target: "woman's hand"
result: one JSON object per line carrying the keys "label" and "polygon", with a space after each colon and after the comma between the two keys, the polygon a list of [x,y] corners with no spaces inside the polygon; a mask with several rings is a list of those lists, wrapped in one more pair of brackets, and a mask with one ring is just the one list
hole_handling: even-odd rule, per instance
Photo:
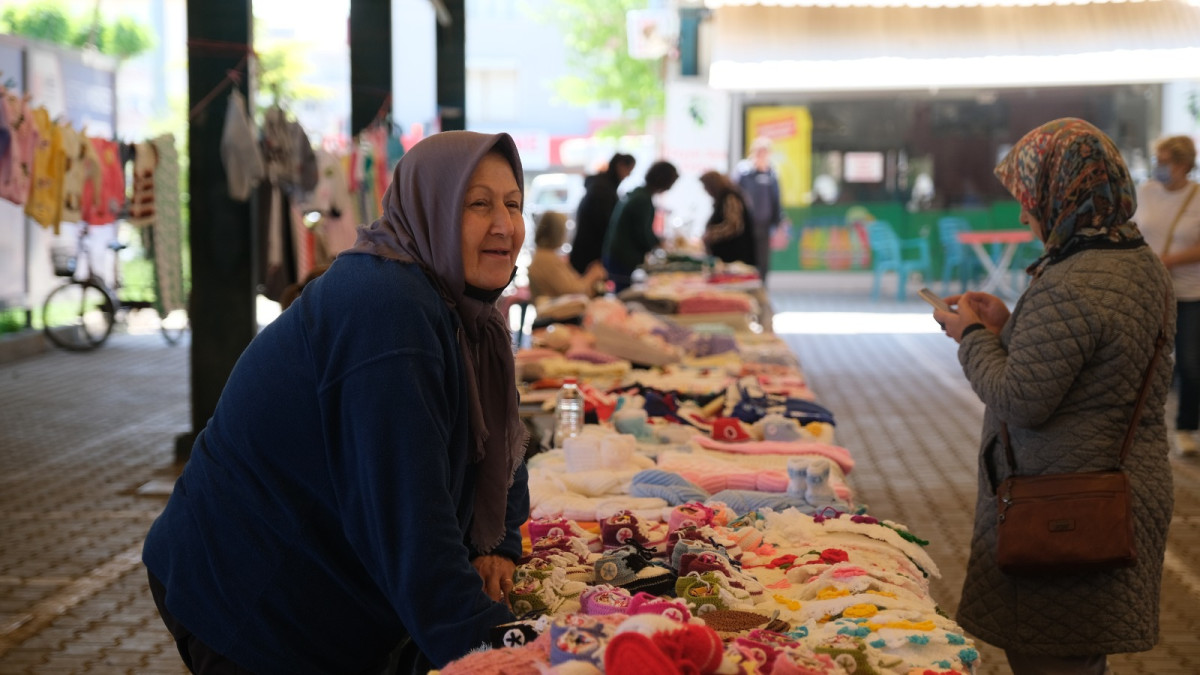
{"label": "woman's hand", "polygon": [[599,281],[607,280],[607,272],[603,265],[600,261],[593,261],[584,272],[584,280],[589,286],[594,284]]}
{"label": "woman's hand", "polygon": [[513,574],[515,570],[515,563],[506,557],[495,555],[483,555],[472,560],[472,564],[480,575],[483,583],[483,590],[491,599],[508,604],[508,593],[513,589]]}
{"label": "woman's hand", "polygon": [[1010,312],[1003,300],[994,295],[977,292],[966,292],[956,302],[961,306],[966,305],[977,315],[978,319],[990,332],[998,334],[1007,322],[1010,316]]}
{"label": "woman's hand", "polygon": [[934,311],[933,316],[942,326],[945,333],[957,342],[961,342],[963,330],[974,324],[981,324],[990,332],[998,334],[1009,316],[1009,311],[1002,300],[993,295],[976,292],[969,292],[961,295],[946,297],[945,302],[955,308],[955,312]]}

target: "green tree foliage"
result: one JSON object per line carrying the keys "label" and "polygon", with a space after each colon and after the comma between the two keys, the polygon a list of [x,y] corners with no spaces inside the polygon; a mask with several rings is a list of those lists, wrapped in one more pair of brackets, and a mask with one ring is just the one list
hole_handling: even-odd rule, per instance
{"label": "green tree foliage", "polygon": [[153,44],[149,32],[144,25],[125,15],[107,23],[94,13],[88,16],[71,16],[59,3],[43,0],[22,6],[7,6],[0,15],[0,30],[7,33],[66,46],[77,47],[92,46],[102,53],[122,59],[133,57],[149,49]]}
{"label": "green tree foliage", "polygon": [[572,72],[556,82],[557,93],[571,105],[616,104],[622,112],[620,119],[602,130],[605,135],[644,134],[648,120],[664,115],[665,103],[662,59],[645,60],[632,58],[628,52],[626,30],[626,14],[628,10],[645,9],[648,5],[647,0],[559,0],[550,6],[548,19],[560,28],[568,50],[567,65]]}
{"label": "green tree foliage", "polygon": [[6,32],[58,44],[69,45],[73,35],[71,19],[61,5],[51,2],[41,2],[20,7],[8,6],[0,17]]}
{"label": "green tree foliage", "polygon": [[122,16],[104,26],[101,33],[103,41],[100,51],[123,59],[132,57],[149,49],[152,45],[152,41],[148,32],[144,26],[128,16]]}
{"label": "green tree foliage", "polygon": [[257,57],[258,96],[257,107],[260,114],[271,104],[276,103],[286,108],[299,101],[317,101],[329,99],[332,95],[328,88],[309,84],[305,81],[312,68],[306,53],[310,46],[300,40],[273,38],[263,28],[261,21],[255,18],[255,35],[264,36],[256,39],[255,50]]}

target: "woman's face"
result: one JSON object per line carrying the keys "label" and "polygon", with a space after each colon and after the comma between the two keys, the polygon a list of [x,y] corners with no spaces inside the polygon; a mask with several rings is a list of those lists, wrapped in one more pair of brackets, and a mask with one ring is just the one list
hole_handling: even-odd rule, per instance
{"label": "woman's face", "polygon": [[1169,180],[1163,181],[1164,184],[1174,186],[1182,183],[1186,178],[1188,172],[1185,168],[1174,161],[1170,153],[1164,150],[1156,153],[1156,160],[1158,165],[1167,168],[1169,172]]}
{"label": "woman's face", "polygon": [[1042,224],[1034,215],[1024,208],[1022,208],[1019,221],[1030,228],[1036,238],[1041,241],[1045,241]]}
{"label": "woman's face", "polygon": [[471,176],[464,197],[461,228],[461,242],[464,278],[468,284],[486,290],[500,289],[508,284],[525,236],[525,226],[522,214],[523,198],[511,166],[503,156],[497,153],[489,153],[481,159]]}

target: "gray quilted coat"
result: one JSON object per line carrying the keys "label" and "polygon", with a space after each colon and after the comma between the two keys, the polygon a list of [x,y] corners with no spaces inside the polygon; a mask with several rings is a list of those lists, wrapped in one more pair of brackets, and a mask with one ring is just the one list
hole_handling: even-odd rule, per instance
{"label": "gray quilted coat", "polygon": [[[966,377],[987,408],[982,432],[975,522],[970,555],[957,621],[975,637],[1001,648],[1027,654],[1067,656],[1151,650],[1158,638],[1158,610],[1164,549],[1173,506],[1172,472],[1169,461],[1163,410],[1171,379],[1175,308],[1170,276],[1149,247],[1086,249],[1047,267],[1022,296],[999,336],[979,329],[963,339],[958,352]],[[1138,562],[1133,568],[1048,579],[1019,578],[1003,574],[995,565],[996,488],[1011,472],[998,437],[1001,421],[1008,423],[1020,475],[1109,469],[1114,464],[1166,309],[1166,344],[1157,366],[1141,421],[1125,466],[1131,482]]]}

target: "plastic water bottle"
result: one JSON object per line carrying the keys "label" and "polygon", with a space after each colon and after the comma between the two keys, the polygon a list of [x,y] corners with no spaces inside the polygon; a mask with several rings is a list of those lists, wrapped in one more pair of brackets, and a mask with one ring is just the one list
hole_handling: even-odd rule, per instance
{"label": "plastic water bottle", "polygon": [[555,447],[562,448],[564,440],[577,436],[582,430],[584,422],[584,403],[583,396],[574,377],[566,377],[556,399]]}

